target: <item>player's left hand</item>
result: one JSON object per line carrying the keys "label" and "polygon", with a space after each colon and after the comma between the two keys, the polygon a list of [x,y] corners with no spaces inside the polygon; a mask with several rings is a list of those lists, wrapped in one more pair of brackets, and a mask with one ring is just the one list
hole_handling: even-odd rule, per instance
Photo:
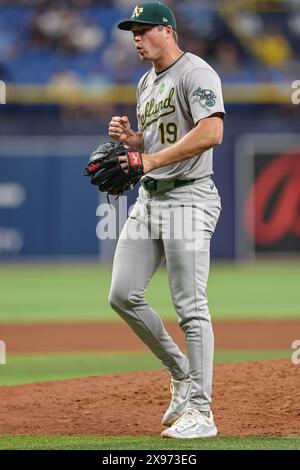
{"label": "player's left hand", "polygon": [[[136,184],[144,174],[143,167],[143,160],[141,154],[136,149],[112,142],[101,145],[94,151],[90,157],[89,162],[84,174],[90,177],[92,184],[98,186],[99,190],[114,195],[119,195],[130,189]],[[122,168],[126,165],[126,171]]]}

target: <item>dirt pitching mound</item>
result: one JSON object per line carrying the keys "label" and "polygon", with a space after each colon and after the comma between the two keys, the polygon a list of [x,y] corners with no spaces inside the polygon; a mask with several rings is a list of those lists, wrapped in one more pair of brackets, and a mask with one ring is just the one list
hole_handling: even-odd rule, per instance
{"label": "dirt pitching mound", "polygon": [[[161,418],[170,400],[168,374],[164,371],[148,371],[120,375],[102,376],[0,388],[0,434],[13,434],[124,435],[146,435],[159,434],[163,428],[160,424]],[[272,361],[248,362],[216,365],[214,373],[214,397],[213,410],[220,435],[300,435],[300,366],[292,365],[289,360],[281,359]]]}

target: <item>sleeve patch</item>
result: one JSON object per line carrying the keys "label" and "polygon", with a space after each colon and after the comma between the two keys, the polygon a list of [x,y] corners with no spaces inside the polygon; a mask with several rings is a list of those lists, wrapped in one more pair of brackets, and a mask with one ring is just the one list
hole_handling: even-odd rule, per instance
{"label": "sleeve patch", "polygon": [[204,101],[204,103],[203,104],[209,107],[213,107],[216,103],[216,99],[215,101],[216,96],[212,90],[206,89],[202,89],[200,86],[195,92],[194,90],[193,96],[197,96],[199,97],[201,102]]}

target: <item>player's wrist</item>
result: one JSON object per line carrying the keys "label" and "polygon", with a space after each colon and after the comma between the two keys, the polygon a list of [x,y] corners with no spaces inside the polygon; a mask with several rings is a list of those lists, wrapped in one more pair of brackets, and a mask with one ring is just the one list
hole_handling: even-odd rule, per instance
{"label": "player's wrist", "polygon": [[123,142],[124,144],[136,149],[137,150],[141,152],[142,150],[142,139],[139,133],[133,131],[125,138],[127,139],[123,139]]}
{"label": "player's wrist", "polygon": [[155,163],[155,158],[152,157],[156,154],[146,154],[142,153],[142,158],[143,162],[144,172],[145,174],[148,173],[156,168]]}

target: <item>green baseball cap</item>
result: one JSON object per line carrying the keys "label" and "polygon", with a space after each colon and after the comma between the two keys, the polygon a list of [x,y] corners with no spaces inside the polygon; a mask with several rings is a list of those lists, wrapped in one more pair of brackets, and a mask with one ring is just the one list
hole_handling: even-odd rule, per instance
{"label": "green baseball cap", "polygon": [[156,25],[162,25],[166,26],[171,25],[176,32],[177,27],[175,17],[173,13],[170,8],[163,4],[159,2],[145,2],[141,3],[134,8],[131,18],[118,24],[118,28],[122,30],[126,30],[130,31],[134,23],[140,23]]}

